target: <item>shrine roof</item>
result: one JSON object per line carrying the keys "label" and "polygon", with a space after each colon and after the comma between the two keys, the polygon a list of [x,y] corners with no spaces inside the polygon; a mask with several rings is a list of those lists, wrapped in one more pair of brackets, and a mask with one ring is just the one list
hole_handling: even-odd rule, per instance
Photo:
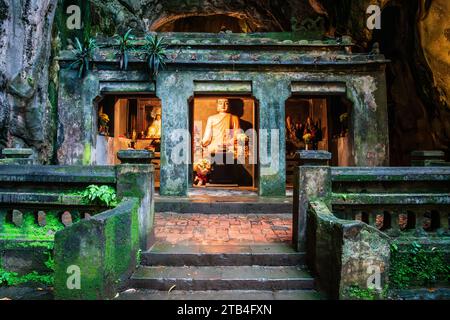
{"label": "shrine roof", "polygon": [[[388,62],[383,55],[376,53],[353,53],[353,44],[351,39],[347,37],[339,39],[312,40],[302,39],[294,33],[260,33],[244,34],[222,33],[217,34],[205,33],[157,33],[158,37],[164,38],[164,42],[167,46],[167,64],[192,65],[196,64],[235,65],[339,65],[384,64]],[[118,43],[114,37],[96,37],[99,48],[95,52],[93,60],[98,63],[108,63],[117,62]],[[135,49],[130,55],[130,63],[144,62],[145,53],[141,50],[145,44],[145,38],[137,38],[131,42]],[[63,61],[75,60],[72,50],[62,50],[59,59]]]}

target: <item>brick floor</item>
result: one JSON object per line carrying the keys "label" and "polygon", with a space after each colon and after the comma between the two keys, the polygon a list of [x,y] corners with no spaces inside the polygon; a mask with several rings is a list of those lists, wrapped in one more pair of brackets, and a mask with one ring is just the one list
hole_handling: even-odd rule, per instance
{"label": "brick floor", "polygon": [[277,214],[228,214],[221,215],[215,214],[186,214],[164,213],[157,213],[155,221],[155,230],[157,241],[178,244],[196,243],[206,245],[211,244],[242,244],[265,243],[287,243],[291,241],[292,237],[292,219],[291,215]]}

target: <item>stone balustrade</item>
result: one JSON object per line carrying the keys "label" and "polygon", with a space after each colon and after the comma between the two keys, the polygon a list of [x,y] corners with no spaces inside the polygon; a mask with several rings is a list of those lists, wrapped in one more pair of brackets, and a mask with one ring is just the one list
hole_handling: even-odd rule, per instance
{"label": "stone balustrade", "polygon": [[[43,166],[8,161],[0,164],[0,257],[0,268],[23,275],[36,270],[52,272],[43,266],[49,255],[55,256],[55,288],[56,298],[67,299],[111,298],[119,283],[118,280],[126,278],[136,265],[137,254],[138,250],[146,250],[153,244],[154,194],[153,166],[150,162],[153,157],[152,152],[127,150],[119,152],[118,156],[122,163],[116,166]],[[83,198],[82,192],[90,185],[107,186],[115,189],[119,203],[117,207],[111,208],[100,202],[90,202]],[[68,266],[77,264],[86,271],[87,278],[82,282],[102,286],[93,288],[88,285],[81,290],[67,291],[66,282]],[[95,261],[99,263],[92,268]],[[81,255],[87,258],[80,260]]]}
{"label": "stone balustrade", "polygon": [[[419,167],[397,168],[374,167],[370,168],[331,168],[327,163],[331,156],[328,152],[302,151],[297,154],[299,165],[295,171],[293,211],[294,217],[293,236],[294,246],[300,251],[306,251],[310,267],[316,274],[320,287],[333,298],[346,298],[350,286],[366,288],[370,270],[378,270],[382,287],[388,282],[390,262],[390,253],[389,248],[394,239],[405,245],[415,242],[442,248],[449,258],[448,249],[450,243],[449,224],[450,202],[450,167]],[[381,295],[380,287],[377,294]]]}

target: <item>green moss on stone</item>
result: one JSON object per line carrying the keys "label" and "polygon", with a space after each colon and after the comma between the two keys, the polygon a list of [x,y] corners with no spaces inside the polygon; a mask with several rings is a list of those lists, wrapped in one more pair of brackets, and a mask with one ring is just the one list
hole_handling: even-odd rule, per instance
{"label": "green moss on stone", "polygon": [[[64,229],[64,225],[60,221],[58,213],[54,212],[48,212],[46,215],[46,225],[42,227],[38,225],[36,221],[36,217],[34,213],[25,213],[24,216],[23,224],[20,228],[10,222],[4,221],[0,235],[0,239],[11,239],[24,238],[30,240],[53,240],[55,233],[60,230]],[[74,220],[77,221],[76,217]]]}
{"label": "green moss on stone", "polygon": [[83,165],[90,165],[91,163],[91,153],[92,155],[91,144],[89,143],[85,143],[83,157]]}

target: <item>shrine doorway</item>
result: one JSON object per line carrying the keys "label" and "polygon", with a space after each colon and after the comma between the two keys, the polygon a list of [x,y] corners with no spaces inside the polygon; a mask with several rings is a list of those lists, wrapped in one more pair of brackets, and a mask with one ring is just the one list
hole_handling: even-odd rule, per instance
{"label": "shrine doorway", "polygon": [[299,150],[323,150],[328,151],[333,155],[330,164],[333,166],[353,166],[354,162],[352,157],[353,143],[351,136],[351,116],[352,104],[344,95],[316,96],[294,95],[287,100],[285,108],[286,108],[286,179],[288,188],[293,186],[293,180],[294,168],[297,164],[295,157],[295,152]]}
{"label": "shrine doorway", "polygon": [[[249,95],[196,95],[189,100],[191,144],[192,149],[189,179],[189,184],[195,188],[230,189],[245,191],[257,191],[258,167],[258,145],[257,138],[258,122],[257,105],[256,100]],[[231,128],[227,136],[228,141],[218,148],[215,136],[220,130],[213,126],[218,118],[222,119],[222,114],[231,120],[220,120],[230,122],[224,125]],[[218,103],[228,102],[228,109],[225,113],[220,113],[218,109]]]}
{"label": "shrine doorway", "polygon": [[118,95],[109,94],[104,96],[97,103],[97,137],[95,147],[95,163],[99,165],[115,165],[121,163],[117,156],[117,152],[121,150],[131,149],[142,150],[148,150],[154,152],[155,157],[152,162],[155,166],[155,186],[159,188],[159,183],[161,140],[162,116],[161,101],[155,95],[130,95],[126,94]]}

